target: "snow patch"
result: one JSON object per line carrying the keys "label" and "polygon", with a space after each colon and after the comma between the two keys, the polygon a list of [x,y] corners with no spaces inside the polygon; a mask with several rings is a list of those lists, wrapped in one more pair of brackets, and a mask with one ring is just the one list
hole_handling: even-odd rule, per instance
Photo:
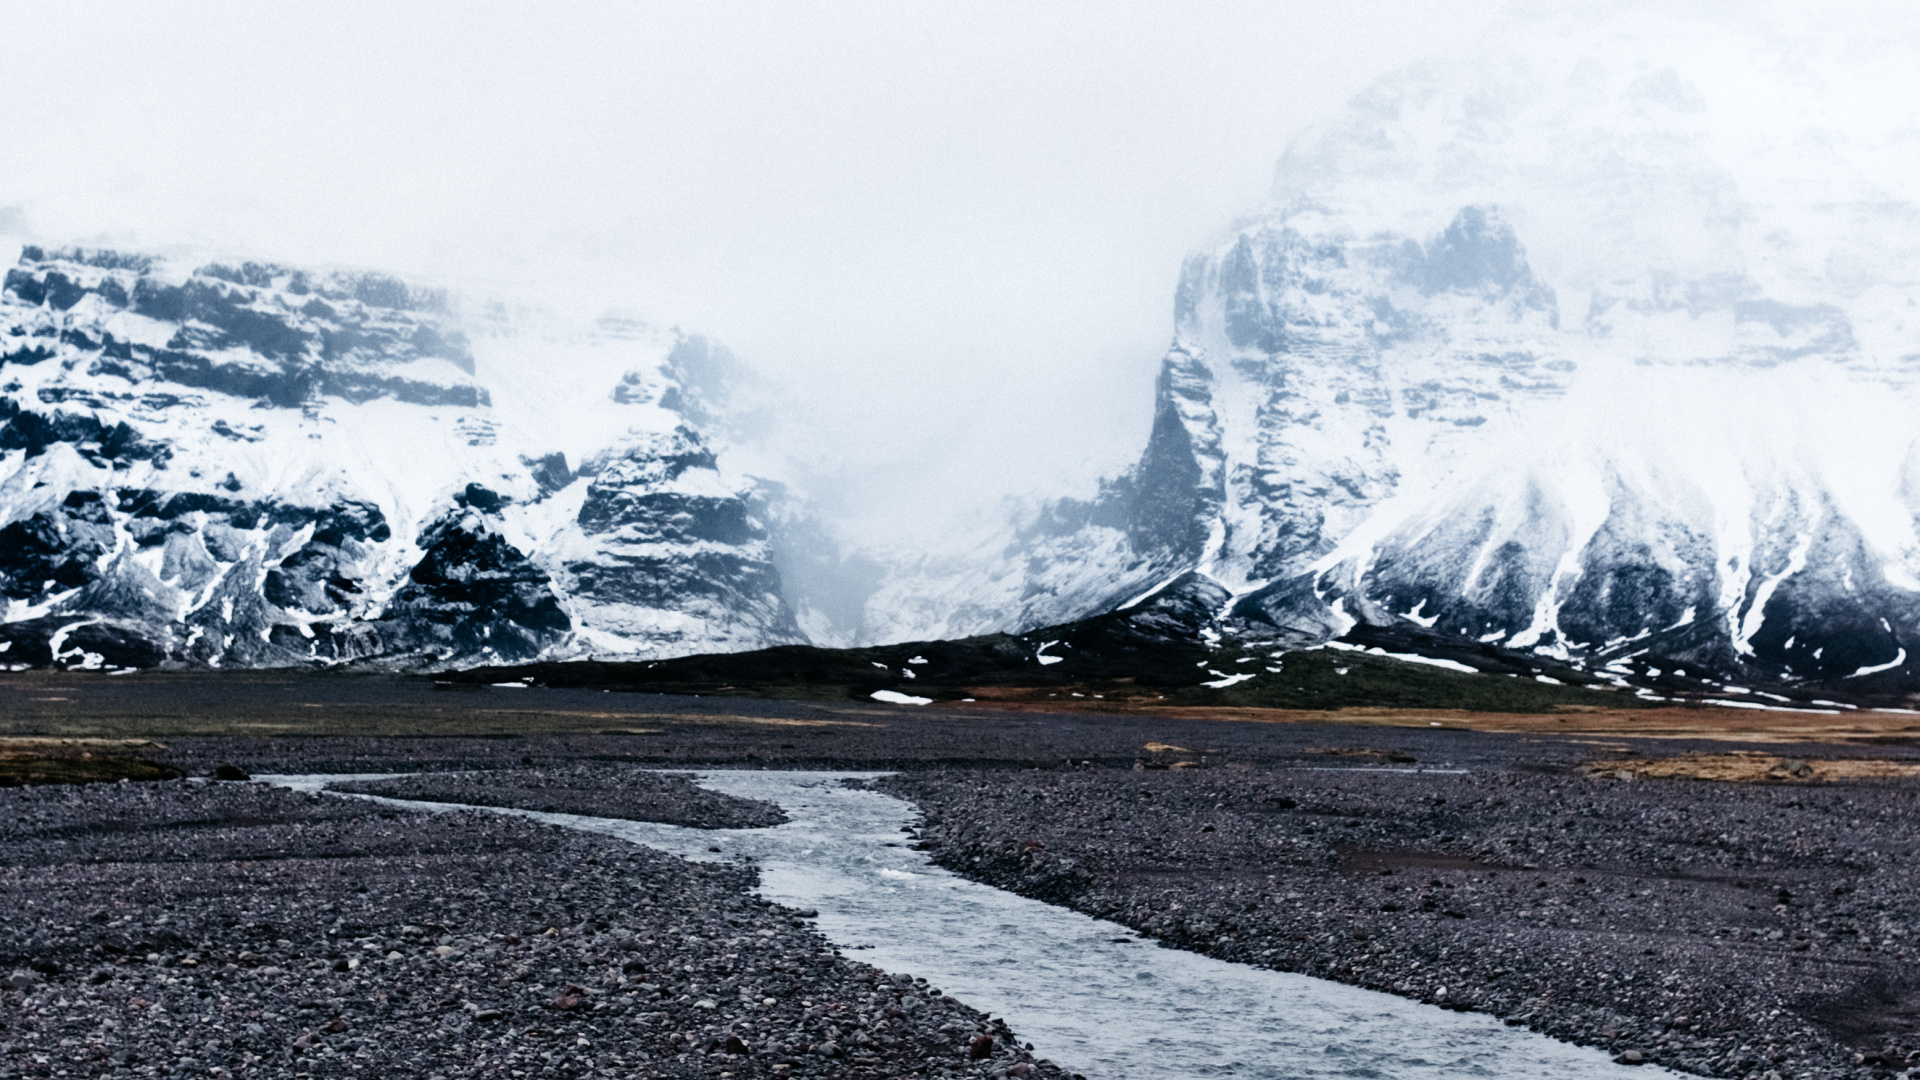
{"label": "snow patch", "polygon": [[1431,628],[1438,620],[1439,615],[1425,616],[1421,614],[1425,607],[1427,602],[1426,598],[1422,598],[1420,602],[1411,610],[1403,613],[1403,617],[1425,628]]}
{"label": "snow patch", "polygon": [[1417,654],[1390,652],[1378,647],[1364,647],[1344,642],[1330,641],[1325,643],[1323,647],[1344,651],[1348,651],[1410,663],[1427,665],[1466,674],[1482,674],[1481,670],[1456,661]]}
{"label": "snow patch", "polygon": [[900,705],[924,705],[931,704],[934,699],[906,694],[890,690],[878,690],[870,694],[871,699],[885,703]]}
{"label": "snow patch", "polygon": [[1782,712],[1813,712],[1834,715],[1838,715],[1838,710],[1820,709],[1791,708],[1764,704],[1755,702],[1734,701],[1721,699],[1702,699],[1702,703],[1723,707]]}
{"label": "snow patch", "polygon": [[1894,659],[1886,663],[1878,665],[1863,666],[1845,678],[1855,678],[1897,668],[1905,663],[1907,656],[1906,650],[1902,646]]}

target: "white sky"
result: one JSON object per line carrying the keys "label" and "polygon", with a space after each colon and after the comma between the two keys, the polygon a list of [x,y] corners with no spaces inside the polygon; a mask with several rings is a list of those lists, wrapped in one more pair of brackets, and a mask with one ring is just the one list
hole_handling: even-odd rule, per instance
{"label": "white sky", "polygon": [[0,227],[41,241],[227,247],[282,261],[354,264],[626,309],[714,336],[779,384],[803,421],[776,436],[780,450],[843,480],[831,501],[846,521],[934,521],[1013,493],[1061,490],[1126,466],[1144,445],[1180,260],[1260,203],[1286,139],[1395,66],[1466,47],[1498,12],[1489,0],[1119,3],[664,3],[488,4],[32,3],[0,0]]}

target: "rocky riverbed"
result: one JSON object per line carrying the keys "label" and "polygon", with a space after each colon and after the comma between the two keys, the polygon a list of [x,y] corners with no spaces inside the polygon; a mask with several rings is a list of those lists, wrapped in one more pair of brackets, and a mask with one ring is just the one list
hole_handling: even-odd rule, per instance
{"label": "rocky riverbed", "polygon": [[[745,865],[696,865],[627,843],[482,811],[406,813],[366,800],[298,793],[257,784],[168,782],[32,787],[0,792],[0,797],[0,1076],[331,1077],[437,1078],[520,1077],[1062,1076],[1052,1065],[1034,1062],[1005,1027],[904,973],[886,973],[838,956],[803,916],[749,896],[755,872]],[[734,813],[763,816],[762,804],[744,803]]]}
{"label": "rocky riverbed", "polygon": [[1579,1043],[1713,1077],[1882,1077],[1919,1063],[1920,869],[1914,824],[1920,788],[1910,782],[1739,785],[1594,776],[1524,763],[1420,773],[1407,755],[1343,753],[1315,765],[1198,769],[921,770],[881,781],[884,788],[921,805],[927,819],[920,838],[941,865],[986,882],[1124,923],[1168,945],[1485,1012]]}

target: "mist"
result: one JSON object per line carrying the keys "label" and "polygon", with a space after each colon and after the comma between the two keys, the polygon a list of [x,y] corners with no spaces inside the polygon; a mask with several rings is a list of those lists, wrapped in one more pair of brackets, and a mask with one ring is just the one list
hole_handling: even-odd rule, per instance
{"label": "mist", "polygon": [[241,4],[78,4],[15,8],[0,48],[0,240],[236,253],[293,263],[363,267],[522,297],[589,314],[616,308],[725,342],[786,406],[730,448],[729,466],[801,487],[850,541],[925,542],[1014,498],[1083,491],[1136,458],[1150,422],[1154,373],[1171,331],[1171,297],[1181,260],[1262,202],[1287,139],[1389,70],[1420,56],[1459,51],[1496,19],[1499,4],[1374,2],[1341,6],[1228,2],[1205,4],[581,4],[535,11],[511,4],[336,4],[303,12]]}

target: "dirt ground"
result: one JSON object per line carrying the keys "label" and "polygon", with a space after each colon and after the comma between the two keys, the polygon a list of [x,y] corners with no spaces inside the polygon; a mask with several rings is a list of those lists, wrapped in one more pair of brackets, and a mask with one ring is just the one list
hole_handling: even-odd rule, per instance
{"label": "dirt ground", "polygon": [[0,674],[0,735],[150,739],[198,735],[456,736],[470,737],[554,734],[659,735],[670,725],[893,729],[910,716],[933,726],[1004,714],[1289,725],[1422,728],[1551,736],[1758,743],[1845,742],[1920,743],[1920,711],[1859,709],[1810,712],[1706,706],[1635,708],[1560,707],[1545,713],[1475,712],[1448,709],[1350,708],[1326,711],[1146,705],[1088,699],[1011,696],[915,709],[855,701],[797,701],[463,685],[454,689],[422,677],[261,672],[140,673],[128,676],[34,671]]}
{"label": "dirt ground", "polygon": [[1626,736],[1634,738],[1786,743],[1875,740],[1920,742],[1920,712],[1870,709],[1822,711],[1764,710],[1702,705],[1677,707],[1608,709],[1566,706],[1544,713],[1475,712],[1444,709],[1350,708],[1326,711],[1165,706],[1128,706],[1115,710],[1105,702],[1003,699],[979,701],[970,707],[976,710],[1087,714],[1121,713],[1128,715],[1255,723],[1454,728],[1464,730],[1564,736]]}

